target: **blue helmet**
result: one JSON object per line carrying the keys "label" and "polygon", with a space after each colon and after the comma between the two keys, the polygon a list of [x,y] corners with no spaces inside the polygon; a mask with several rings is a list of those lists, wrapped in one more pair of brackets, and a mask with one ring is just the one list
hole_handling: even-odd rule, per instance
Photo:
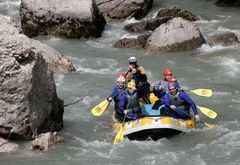
{"label": "blue helmet", "polygon": [[168,84],[168,89],[177,89],[177,84],[173,82],[169,83]]}

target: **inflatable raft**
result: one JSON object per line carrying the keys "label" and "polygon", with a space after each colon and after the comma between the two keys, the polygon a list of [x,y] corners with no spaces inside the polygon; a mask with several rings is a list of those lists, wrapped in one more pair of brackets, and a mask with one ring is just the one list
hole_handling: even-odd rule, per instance
{"label": "inflatable raft", "polygon": [[[129,121],[124,123],[123,130],[123,135],[129,139],[132,140],[157,140],[164,137],[168,137],[176,135],[184,132],[188,132],[192,129],[196,127],[195,126],[194,120],[188,119],[186,120],[174,118],[167,116],[161,116],[161,108],[165,107],[164,106],[160,106],[158,110],[153,110],[152,108],[153,104],[144,104],[146,105],[142,105],[142,111],[143,117],[135,120]],[[122,125],[122,123],[116,123],[114,130],[117,131]]]}

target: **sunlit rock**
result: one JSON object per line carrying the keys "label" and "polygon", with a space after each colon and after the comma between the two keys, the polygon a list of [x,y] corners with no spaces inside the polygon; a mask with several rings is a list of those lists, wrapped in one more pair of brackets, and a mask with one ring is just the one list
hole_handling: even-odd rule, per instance
{"label": "sunlit rock", "polygon": [[82,37],[86,38],[93,37],[100,37],[106,23],[105,19],[103,17],[99,12],[94,0],[21,0],[20,12],[21,22],[22,27],[24,34],[30,37],[38,35],[47,35],[63,37],[70,38],[80,38]]}
{"label": "sunlit rock", "polygon": [[178,51],[193,50],[201,46],[205,41],[199,29],[196,25],[189,21],[183,19],[179,17],[177,17],[158,27],[152,34],[148,39],[146,44],[145,47],[146,51],[150,54],[158,52],[169,52]]}
{"label": "sunlit rock", "polygon": [[148,12],[152,7],[153,0],[95,0],[97,5],[98,6],[101,13],[102,13],[106,20],[123,20],[128,19],[133,17],[137,19],[143,18]]}
{"label": "sunlit rock", "polygon": [[51,69],[56,73],[66,73],[70,72],[75,71],[75,67],[74,67],[72,62],[66,58],[65,58],[58,52],[49,46],[38,41],[31,39],[30,39],[26,36],[22,34],[22,32],[15,22],[9,17],[4,16],[0,15],[0,40],[1,42],[0,47],[1,51],[0,53],[1,57],[7,57],[22,58],[21,53],[26,49],[33,48],[40,53],[49,65],[50,69]]}
{"label": "sunlit rock", "polygon": [[40,135],[36,137],[36,139],[32,141],[31,145],[31,149],[34,150],[42,150],[46,151],[53,146],[54,146],[59,143],[62,143],[64,141],[62,136],[58,135],[58,133],[57,132],[51,133],[53,132],[49,132],[41,134]]}
{"label": "sunlit rock", "polygon": [[6,139],[0,138],[0,153],[11,153],[17,150],[18,149],[18,145],[17,144],[8,142]]}

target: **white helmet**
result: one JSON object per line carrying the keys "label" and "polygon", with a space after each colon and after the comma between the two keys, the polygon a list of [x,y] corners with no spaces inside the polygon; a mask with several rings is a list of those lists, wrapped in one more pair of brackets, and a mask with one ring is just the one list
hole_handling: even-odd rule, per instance
{"label": "white helmet", "polygon": [[117,82],[124,82],[125,84],[125,80],[126,81],[124,77],[118,77]]}
{"label": "white helmet", "polygon": [[128,59],[129,63],[137,63],[137,58],[133,56]]}

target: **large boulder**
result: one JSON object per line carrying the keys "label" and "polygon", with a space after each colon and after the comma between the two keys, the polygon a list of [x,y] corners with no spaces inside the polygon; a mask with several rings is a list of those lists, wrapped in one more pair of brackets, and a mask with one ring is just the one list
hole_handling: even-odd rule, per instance
{"label": "large boulder", "polygon": [[49,65],[50,68],[56,73],[66,73],[70,72],[75,71],[75,67],[74,67],[72,62],[66,58],[65,58],[58,52],[49,46],[38,41],[30,39],[27,36],[23,35],[21,30],[13,20],[9,17],[4,16],[0,15],[0,25],[1,23],[0,30],[0,47],[2,55],[6,56],[19,57],[22,51],[22,49],[33,47],[40,53],[41,53],[44,58]]}
{"label": "large boulder", "polygon": [[[13,139],[32,139],[34,135],[44,132],[61,130],[63,126],[63,101],[58,98],[56,92],[56,88],[52,70],[50,69],[41,52],[35,48],[32,40],[25,36],[18,33],[20,32],[18,28],[14,29],[15,24],[11,20],[9,17],[0,17],[0,94],[0,136]],[[14,26],[9,26],[10,23]]]}
{"label": "large boulder", "polygon": [[211,46],[217,45],[228,46],[236,45],[240,43],[237,36],[232,32],[225,32],[227,33],[212,35],[213,36],[208,36],[207,39],[208,44]]}
{"label": "large boulder", "polygon": [[179,17],[177,17],[164,24],[163,24],[156,29],[148,39],[146,44],[145,47],[146,51],[150,54],[158,52],[167,52],[178,51],[193,50],[202,45],[205,41],[199,29],[196,25],[189,21],[183,19]]}
{"label": "large boulder", "polygon": [[79,38],[83,37],[87,38],[92,37],[100,37],[106,23],[105,19],[103,17],[99,12],[98,8],[93,0],[21,0],[20,11],[21,23],[24,34],[30,37],[38,35],[49,35],[70,38]]}
{"label": "large boulder", "polygon": [[197,16],[190,12],[186,10],[173,6],[173,7],[161,9],[158,13],[155,19],[150,19],[134,23],[129,24],[125,26],[124,27],[125,30],[129,32],[138,33],[140,33],[146,31],[152,31],[154,30],[162,24],[176,17],[180,17],[186,20],[191,21],[195,21],[200,19]]}
{"label": "large boulder", "polygon": [[18,145],[14,143],[8,142],[7,140],[0,137],[0,153],[11,153],[17,150],[18,149]]}
{"label": "large boulder", "polygon": [[197,16],[191,12],[187,10],[182,9],[175,6],[167,8],[165,8],[160,10],[157,15],[156,18],[167,17],[165,16],[172,17],[180,17],[186,20],[191,21],[196,21],[200,19]]}
{"label": "large boulder", "polygon": [[153,0],[95,0],[97,5],[98,6],[101,13],[102,13],[106,20],[123,20],[128,19],[133,17],[137,19],[140,19],[144,17],[152,7]]}
{"label": "large boulder", "polygon": [[58,135],[58,133],[56,132],[46,132],[48,133],[43,133],[37,136],[36,139],[31,142],[31,147],[29,147],[33,150],[41,150],[46,151],[53,146],[54,146],[59,143],[62,143],[64,141],[62,136]]}

